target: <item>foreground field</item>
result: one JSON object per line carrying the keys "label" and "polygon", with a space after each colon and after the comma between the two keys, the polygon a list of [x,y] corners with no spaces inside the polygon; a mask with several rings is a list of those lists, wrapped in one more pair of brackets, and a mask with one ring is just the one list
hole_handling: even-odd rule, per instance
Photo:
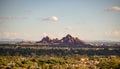
{"label": "foreground field", "polygon": [[73,55],[67,55],[62,57],[58,57],[53,55],[54,56],[45,55],[47,56],[41,56],[31,57],[15,56],[0,56],[0,69],[120,69],[120,57],[99,57],[95,56],[93,57],[81,56],[77,54]]}
{"label": "foreground field", "polygon": [[48,47],[44,46],[40,47],[30,46],[0,46],[0,69],[120,69],[120,49],[118,48],[79,48],[61,47]]}

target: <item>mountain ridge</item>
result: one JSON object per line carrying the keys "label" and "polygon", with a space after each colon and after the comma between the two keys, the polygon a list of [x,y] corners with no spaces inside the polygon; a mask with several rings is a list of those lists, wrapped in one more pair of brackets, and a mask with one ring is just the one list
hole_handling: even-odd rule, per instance
{"label": "mountain ridge", "polygon": [[35,42],[38,43],[48,44],[52,44],[55,45],[53,44],[66,45],[85,45],[85,42],[81,40],[77,37],[74,37],[69,34],[66,35],[66,36],[61,39],[55,38],[56,39],[52,39],[48,36],[42,38],[42,40]]}

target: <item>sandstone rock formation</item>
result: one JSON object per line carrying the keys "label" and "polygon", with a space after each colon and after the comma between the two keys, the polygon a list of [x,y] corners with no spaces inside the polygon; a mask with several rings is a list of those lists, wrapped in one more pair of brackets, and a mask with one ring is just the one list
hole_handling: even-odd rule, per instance
{"label": "sandstone rock formation", "polygon": [[58,38],[52,39],[49,37],[48,36],[44,37],[43,38],[42,40],[37,42],[38,43],[43,43],[44,45],[44,43],[48,44],[52,44],[55,45],[53,44],[64,45],[85,45],[85,43],[83,41],[76,37],[73,37],[69,34],[66,35],[66,36],[59,40]]}

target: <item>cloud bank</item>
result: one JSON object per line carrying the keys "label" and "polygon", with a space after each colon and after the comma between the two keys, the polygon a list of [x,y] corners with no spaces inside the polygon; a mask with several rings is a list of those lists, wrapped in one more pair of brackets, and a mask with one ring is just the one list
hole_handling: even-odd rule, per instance
{"label": "cloud bank", "polygon": [[105,35],[108,36],[120,37],[120,31],[116,30],[114,31],[109,32],[111,31],[107,32],[105,32]]}
{"label": "cloud bank", "polygon": [[120,11],[120,7],[118,6],[114,6],[110,8],[105,9],[108,11]]}
{"label": "cloud bank", "polygon": [[21,33],[9,32],[3,32],[3,36],[1,37],[10,38],[16,38],[27,37],[31,37],[31,35],[27,33]]}

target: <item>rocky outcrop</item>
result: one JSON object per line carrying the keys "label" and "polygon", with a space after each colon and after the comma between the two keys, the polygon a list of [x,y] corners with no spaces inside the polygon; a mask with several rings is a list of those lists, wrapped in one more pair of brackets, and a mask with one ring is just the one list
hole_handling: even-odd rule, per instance
{"label": "rocky outcrop", "polygon": [[56,38],[52,40],[52,43],[60,43],[60,40],[57,38]]}
{"label": "rocky outcrop", "polygon": [[58,38],[52,39],[49,37],[48,36],[44,37],[43,38],[41,41],[35,42],[38,43],[43,43],[44,45],[44,43],[48,44],[52,44],[55,45],[53,44],[64,45],[85,45],[85,43],[83,41],[76,37],[73,37],[69,34],[67,35],[61,39],[59,40]]}
{"label": "rocky outcrop", "polygon": [[67,45],[83,45],[85,43],[83,41],[76,37],[73,37],[69,34],[67,35],[61,39],[61,43]]}
{"label": "rocky outcrop", "polygon": [[43,39],[39,42],[44,43],[51,43],[53,41],[50,37],[46,36],[47,37],[43,37]]}

